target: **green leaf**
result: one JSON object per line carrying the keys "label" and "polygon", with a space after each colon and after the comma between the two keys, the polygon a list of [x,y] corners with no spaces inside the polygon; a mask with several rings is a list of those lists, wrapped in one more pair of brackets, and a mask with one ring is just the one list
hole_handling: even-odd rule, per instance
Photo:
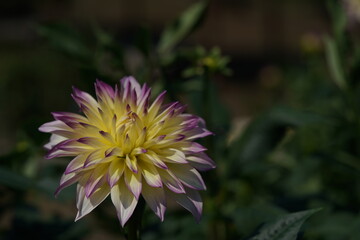
{"label": "green leaf", "polygon": [[319,211],[321,209],[313,209],[311,210],[303,211],[290,214],[284,216],[278,219],[271,223],[266,225],[261,229],[259,234],[250,240],[296,240],[299,231],[303,223],[313,214]]}
{"label": "green leaf", "polygon": [[203,18],[206,9],[208,4],[207,1],[201,1],[196,3],[184,12],[180,17],[176,19],[173,23],[166,27],[161,36],[158,46],[158,50],[159,54],[163,54],[169,51],[174,47],[192,32],[200,23]]}
{"label": "green leaf", "polygon": [[343,90],[347,88],[347,85],[343,68],[341,64],[341,62],[338,49],[334,40],[335,39],[329,38],[331,37],[326,37],[325,40],[326,53],[327,61],[330,73],[334,81],[339,88]]}

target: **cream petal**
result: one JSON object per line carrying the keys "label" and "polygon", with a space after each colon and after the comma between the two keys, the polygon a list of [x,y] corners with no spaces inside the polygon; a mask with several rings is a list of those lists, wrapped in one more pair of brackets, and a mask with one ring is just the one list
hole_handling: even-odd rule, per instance
{"label": "cream petal", "polygon": [[171,171],[164,169],[158,169],[158,171],[161,177],[161,179],[164,185],[170,190],[176,193],[185,193],[184,187],[183,186],[180,180],[176,178],[176,177]]}
{"label": "cream petal", "polygon": [[154,187],[162,187],[162,183],[161,178],[155,166],[151,164],[145,162],[141,162],[141,169],[142,175],[147,183],[151,186]]}
{"label": "cream petal", "polygon": [[52,134],[50,138],[50,139],[49,143],[45,144],[44,147],[45,149],[49,150],[53,148],[53,147],[61,142],[66,140],[68,138],[66,138],[62,136],[60,136],[56,134]]}
{"label": "cream petal", "polygon": [[172,163],[185,164],[187,163],[185,154],[181,151],[177,149],[173,148],[167,148],[169,149],[156,150],[156,152],[161,159],[166,162]]}
{"label": "cream petal", "polygon": [[166,196],[175,201],[180,205],[192,213],[196,220],[199,222],[201,217],[202,211],[202,203],[200,195],[198,194],[196,190],[190,190],[186,189],[186,193],[184,194],[177,194],[167,189],[166,190]]}
{"label": "cream petal", "polygon": [[125,167],[125,165],[123,161],[119,161],[119,159],[116,159],[111,162],[108,170],[107,179],[108,183],[111,188],[115,185],[123,174]]}
{"label": "cream petal", "polygon": [[60,192],[65,188],[69,186],[78,181],[81,177],[81,175],[74,173],[66,174],[64,173],[61,178],[59,186],[56,190],[55,193],[56,198]]}
{"label": "cream petal", "polygon": [[160,219],[162,221],[164,220],[164,216],[166,209],[166,201],[165,194],[163,188],[153,188],[146,184],[143,184],[143,186],[142,195],[149,206]]}
{"label": "cream petal", "polygon": [[206,187],[204,182],[201,176],[197,170],[191,166],[186,164],[168,164],[169,168],[169,169],[185,186],[198,190],[206,190]]}
{"label": "cream petal", "polygon": [[114,205],[117,211],[117,215],[122,226],[124,226],[133,213],[138,201],[137,200],[133,194],[129,191],[124,182],[125,181],[120,181],[112,188],[111,189],[111,198]]}
{"label": "cream petal", "polygon": [[141,173],[135,173],[130,170],[131,169],[125,168],[124,174],[124,178],[126,185],[131,192],[133,193],[136,198],[137,199],[138,199],[141,192],[142,186],[141,177]]}
{"label": "cream petal", "polygon": [[96,167],[92,172],[86,183],[85,188],[85,196],[89,198],[97,189],[100,186],[106,181],[106,176],[105,174],[108,167],[108,164],[101,164],[101,165]]}
{"label": "cream petal", "polygon": [[211,159],[204,153],[202,152],[198,152],[200,153],[197,153],[187,157],[187,160],[191,166],[192,165],[195,168],[201,171],[205,171],[213,169],[216,167],[215,162]]}
{"label": "cream petal", "polygon": [[79,220],[80,219],[89,213],[95,208],[102,202],[103,202],[110,193],[110,189],[108,185],[106,184],[105,184],[98,188],[97,189],[89,198],[86,197],[85,192],[85,188],[79,183],[77,187],[77,204],[78,212],[75,221]]}
{"label": "cream petal", "polygon": [[67,166],[66,171],[65,169],[65,174],[68,174],[76,171],[81,169],[84,165],[86,159],[88,155],[88,154],[83,153],[85,154],[80,154],[73,159]]}
{"label": "cream petal", "polygon": [[70,130],[72,129],[63,122],[58,120],[56,120],[44,124],[40,126],[38,130],[42,132],[49,133],[50,133],[57,130]]}

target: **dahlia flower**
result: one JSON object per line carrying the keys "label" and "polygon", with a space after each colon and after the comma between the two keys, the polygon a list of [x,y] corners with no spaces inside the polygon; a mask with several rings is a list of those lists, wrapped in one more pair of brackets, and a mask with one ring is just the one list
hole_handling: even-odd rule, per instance
{"label": "dahlia flower", "polygon": [[166,208],[166,200],[171,199],[190,211],[198,221],[202,212],[202,201],[198,190],[206,190],[205,185],[198,171],[205,171],[215,167],[214,162],[204,153],[206,149],[201,145],[192,141],[213,134],[204,128],[205,122],[197,116],[184,113],[185,107],[178,102],[162,105],[165,95],[165,90],[150,104],[151,89],[145,84],[141,86],[133,77],[125,77],[120,82],[120,88],[117,84],[114,89],[104,82],[96,81],[95,85],[97,100],[87,93],[74,88],[72,97],[79,106],[84,115],[65,112],[53,112],[54,121],[43,124],[38,130],[52,134],[49,142],[45,146],[49,151],[46,156],[47,159],[58,157],[74,157],[68,164],[57,189],[55,195],[67,186],[77,183],[77,195],[76,204],[78,211],[75,221],[83,217],[89,213],[110,195],[112,201],[116,209],[119,220],[123,227],[133,213],[141,195],[152,210],[163,221]]}

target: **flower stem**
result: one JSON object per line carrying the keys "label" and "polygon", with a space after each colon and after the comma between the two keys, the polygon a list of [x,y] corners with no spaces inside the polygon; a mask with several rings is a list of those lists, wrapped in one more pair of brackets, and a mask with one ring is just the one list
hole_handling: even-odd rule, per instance
{"label": "flower stem", "polygon": [[134,212],[128,221],[127,226],[127,234],[126,239],[129,240],[141,240],[141,225],[142,217],[144,212],[145,206],[145,202],[143,198],[141,197],[140,196],[139,201],[134,211]]}

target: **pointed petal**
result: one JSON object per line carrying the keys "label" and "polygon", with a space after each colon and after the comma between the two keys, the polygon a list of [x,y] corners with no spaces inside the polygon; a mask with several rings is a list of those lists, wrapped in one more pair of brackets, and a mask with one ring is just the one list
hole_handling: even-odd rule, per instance
{"label": "pointed petal", "polygon": [[161,177],[161,179],[164,185],[170,190],[176,193],[185,193],[185,190],[180,180],[176,178],[176,177],[171,171],[164,169],[158,169],[158,171]]}
{"label": "pointed petal", "polygon": [[138,169],[137,158],[134,156],[130,156],[129,158],[129,155],[126,155],[125,162],[128,168],[135,173],[139,172],[138,171]]}
{"label": "pointed petal", "polygon": [[119,159],[113,160],[110,164],[107,177],[107,180],[111,188],[115,185],[123,174],[125,167],[125,165],[123,161],[119,161]]}
{"label": "pointed petal", "polygon": [[124,182],[125,181],[120,181],[112,188],[111,189],[111,198],[114,205],[117,211],[117,215],[122,226],[124,226],[133,213],[138,201],[137,200],[133,194],[129,191]]}
{"label": "pointed petal", "polygon": [[159,168],[166,169],[168,168],[166,164],[161,160],[157,154],[150,150],[148,150],[146,154],[141,155],[140,158],[144,161],[145,161],[150,164],[154,164],[155,166]]}
{"label": "pointed petal", "polygon": [[53,112],[51,113],[56,120],[59,120],[65,122],[65,123],[70,121],[73,122],[87,122],[87,119],[83,116],[75,113],[65,112]]}
{"label": "pointed petal", "polygon": [[166,209],[166,201],[165,194],[163,188],[153,188],[146,184],[143,185],[142,195],[149,206],[160,219],[162,221],[164,220],[164,216]]}
{"label": "pointed petal", "polygon": [[167,148],[169,149],[157,150],[158,155],[161,156],[164,161],[171,163],[185,164],[187,163],[185,154],[181,151],[177,149],[171,148]]}
{"label": "pointed petal", "polygon": [[86,183],[85,188],[85,194],[88,199],[95,191],[96,191],[98,187],[104,185],[102,184],[106,181],[106,177],[105,173],[107,169],[107,164],[102,164],[94,168],[94,169],[91,174]]}
{"label": "pointed petal", "polygon": [[67,165],[66,171],[65,169],[65,174],[68,174],[76,171],[81,169],[84,165],[84,163],[88,155],[89,154],[81,154],[77,156]]}
{"label": "pointed petal", "polygon": [[196,127],[186,132],[187,140],[194,140],[200,138],[207,137],[205,136],[213,135],[213,133],[208,130],[204,128],[198,127]]}
{"label": "pointed petal", "polygon": [[154,101],[150,107],[148,111],[148,116],[150,120],[150,121],[154,119],[157,115],[164,100],[165,99],[166,91],[163,91]]}
{"label": "pointed petal", "polygon": [[192,156],[188,156],[187,159],[190,165],[191,165],[195,168],[201,171],[205,171],[210,170],[215,168],[216,166],[215,162],[211,159],[210,160],[209,156],[202,152],[198,152],[200,153],[193,154]]}
{"label": "pointed petal", "polygon": [[101,98],[109,97],[113,99],[114,99],[115,95],[114,89],[109,85],[102,81],[98,80],[97,79],[95,85],[96,95],[99,96]]}
{"label": "pointed petal", "polygon": [[73,98],[80,107],[83,105],[92,110],[96,110],[98,108],[98,104],[96,100],[89,94],[76,88],[77,87],[73,87],[73,92],[72,96]]}
{"label": "pointed petal", "polygon": [[137,97],[138,96],[141,94],[141,89],[140,85],[133,77],[129,76],[130,77],[125,77],[120,80],[120,81],[122,88],[122,94],[123,100],[128,99],[130,99],[132,92],[136,93]]}
{"label": "pointed petal", "polygon": [[141,162],[141,171],[143,176],[145,180],[148,184],[149,185],[153,187],[162,187],[162,183],[161,178],[155,166],[151,164],[149,164],[145,162]]}
{"label": "pointed petal", "polygon": [[48,122],[40,126],[38,130],[42,132],[48,133],[59,130],[64,130],[66,131],[71,130],[64,122],[57,120],[55,121]]}
{"label": "pointed petal", "polygon": [[71,185],[79,180],[82,175],[76,174],[77,173],[72,173],[70,174],[63,174],[61,178],[59,187],[56,189],[55,193],[55,197],[57,197],[60,192],[65,188]]}
{"label": "pointed petal", "polygon": [[89,213],[95,208],[102,202],[103,202],[110,193],[110,189],[108,185],[106,184],[105,184],[98,188],[97,189],[89,198],[86,197],[85,192],[85,188],[79,183],[77,187],[77,204],[78,212],[75,221],[79,220],[80,219]]}
{"label": "pointed petal", "polygon": [[183,149],[186,153],[190,153],[189,154],[202,152],[207,150],[206,148],[198,143],[194,142],[191,142],[189,145],[189,146],[184,147]]}
{"label": "pointed petal", "polygon": [[137,199],[138,199],[141,192],[142,187],[141,178],[141,173],[135,173],[130,170],[131,169],[125,168],[124,174],[124,178],[126,185],[131,192],[133,193],[136,198]]}
{"label": "pointed petal", "polygon": [[178,194],[174,193],[171,191],[167,190],[166,192],[166,196],[174,200],[180,205],[192,213],[192,214],[199,223],[201,217],[202,211],[202,203],[201,198],[197,191],[195,190],[190,190],[186,189],[186,194]]}
{"label": "pointed petal", "polygon": [[168,164],[169,168],[169,169],[185,186],[198,190],[206,190],[206,187],[204,182],[201,176],[198,171],[194,168],[186,164]]}
{"label": "pointed petal", "polygon": [[45,149],[49,150],[53,148],[53,147],[61,142],[66,141],[64,140],[68,139],[62,136],[60,136],[56,134],[52,134],[50,138],[50,141],[46,144],[44,146]]}

